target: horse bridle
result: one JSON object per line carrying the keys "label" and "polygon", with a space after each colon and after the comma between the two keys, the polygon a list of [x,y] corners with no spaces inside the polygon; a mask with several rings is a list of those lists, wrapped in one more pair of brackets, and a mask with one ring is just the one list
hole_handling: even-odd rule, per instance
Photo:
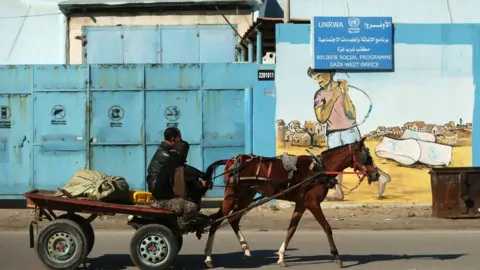
{"label": "horse bridle", "polygon": [[[353,168],[354,172],[361,172],[361,174],[357,174],[358,178],[359,176],[359,181],[362,182],[363,181],[365,177],[369,176],[370,172],[365,168],[364,170],[363,168],[369,157],[366,151],[368,151],[368,148],[364,147],[366,148],[360,152],[362,153],[358,154],[357,153],[357,149],[353,149],[352,146],[354,144],[350,144],[349,147],[349,151],[352,152],[352,156]],[[372,158],[372,164],[375,169],[378,170],[375,164]],[[370,177],[368,177],[368,180],[370,184],[371,182]]]}

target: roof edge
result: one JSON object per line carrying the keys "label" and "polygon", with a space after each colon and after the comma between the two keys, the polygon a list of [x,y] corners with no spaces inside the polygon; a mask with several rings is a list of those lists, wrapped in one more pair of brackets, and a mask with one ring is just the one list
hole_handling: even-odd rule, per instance
{"label": "roof edge", "polygon": [[128,13],[127,9],[130,9],[134,13],[140,10],[146,12],[148,8],[160,8],[164,11],[181,9],[186,10],[194,10],[195,8],[204,9],[207,7],[223,6],[222,7],[228,6],[233,7],[256,7],[262,5],[262,0],[244,0],[232,1],[218,0],[194,2],[177,0],[177,1],[166,2],[152,1],[136,2],[112,3],[102,3],[98,4],[94,3],[75,3],[75,1],[63,1],[58,4],[59,10],[65,15],[69,15],[73,13],[105,12],[111,12],[120,11]]}

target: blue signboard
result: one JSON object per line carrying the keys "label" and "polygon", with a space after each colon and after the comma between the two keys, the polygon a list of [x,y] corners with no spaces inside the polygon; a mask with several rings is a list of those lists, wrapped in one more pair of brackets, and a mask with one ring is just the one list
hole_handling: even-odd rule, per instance
{"label": "blue signboard", "polygon": [[372,70],[393,70],[393,29],[391,17],[314,17],[311,23],[311,44],[313,63],[312,69]]}

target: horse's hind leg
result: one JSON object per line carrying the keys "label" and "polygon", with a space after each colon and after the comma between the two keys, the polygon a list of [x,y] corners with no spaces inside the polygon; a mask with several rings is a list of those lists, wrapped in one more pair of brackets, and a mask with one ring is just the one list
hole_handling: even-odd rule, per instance
{"label": "horse's hind leg", "polygon": [[[215,220],[228,215],[233,208],[236,198],[233,189],[228,186],[225,191],[225,198],[220,209],[216,214],[212,216],[212,219]],[[220,225],[219,222],[211,225],[208,238],[204,252],[206,257],[205,263],[208,268],[213,268],[212,255],[213,244],[216,232]]]}
{"label": "horse's hind leg", "polygon": [[[328,222],[320,206],[320,201],[316,198],[310,198],[309,199],[307,195],[306,205],[307,209],[312,213],[315,218],[322,227],[326,233],[330,248],[331,253],[334,258],[335,264],[336,262],[340,267],[344,267],[334,241],[331,227]],[[318,188],[315,188],[310,191],[318,190]]]}
{"label": "horse's hind leg", "polygon": [[[228,220],[237,238],[246,257],[250,257],[251,253],[250,248],[244,236],[241,231],[239,226],[241,219],[241,213],[240,216],[235,216]],[[238,188],[237,197],[237,203],[233,211],[234,212],[247,208],[253,200],[256,193],[254,190],[246,189],[242,189]]]}
{"label": "horse's hind leg", "polygon": [[303,202],[298,202],[295,204],[295,208],[287,231],[287,235],[281,246],[278,251],[279,260],[277,262],[280,266],[284,267],[288,266],[284,260],[284,255],[288,247],[288,245],[291,240],[306,209]]}

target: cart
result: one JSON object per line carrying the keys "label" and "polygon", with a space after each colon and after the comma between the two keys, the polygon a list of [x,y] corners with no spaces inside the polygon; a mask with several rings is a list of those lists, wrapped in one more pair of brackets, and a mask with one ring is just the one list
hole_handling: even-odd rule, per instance
{"label": "cart", "polygon": [[[74,269],[86,262],[86,258],[94,247],[95,235],[91,222],[101,215],[108,215],[123,214],[130,215],[127,223],[136,230],[130,242],[130,255],[134,264],[141,269],[168,269],[180,251],[183,243],[183,235],[190,232],[179,228],[177,220],[178,216],[172,211],[139,205],[131,205],[108,203],[77,198],[54,197],[54,191],[33,190],[25,194],[28,205],[33,205],[35,209],[35,216],[29,227],[30,247],[35,248],[39,258],[45,266],[51,269]],[[39,233],[38,229],[39,222],[45,219],[50,221]],[[90,214],[87,218],[78,213]],[[35,233],[37,240],[35,244]],[[60,214],[56,212],[65,212]]]}

